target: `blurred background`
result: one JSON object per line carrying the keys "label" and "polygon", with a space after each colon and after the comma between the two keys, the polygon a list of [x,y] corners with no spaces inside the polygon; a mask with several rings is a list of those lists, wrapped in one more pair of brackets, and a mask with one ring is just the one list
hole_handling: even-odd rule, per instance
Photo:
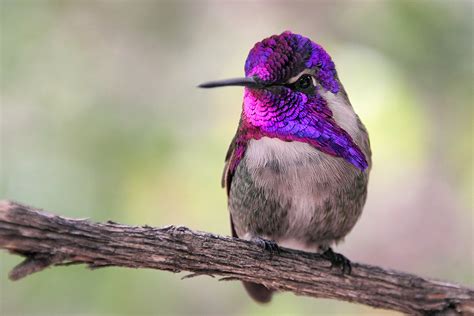
{"label": "blurred background", "polygon": [[[306,35],[323,46],[332,56],[355,109],[370,132],[374,161],[367,204],[359,223],[336,250],[354,260],[473,286],[473,2],[449,1],[218,1],[53,1],[1,0],[1,155],[0,198],[12,199],[67,216],[103,221],[110,219],[121,223],[160,226],[174,224],[230,236],[225,190],[219,188],[224,156],[237,125],[241,109],[242,88],[200,90],[194,87],[204,81],[243,75],[243,65],[250,47],[265,37],[287,30]],[[83,266],[50,269],[14,283],[7,280],[7,273],[21,259],[0,252],[0,315],[241,315],[380,314],[384,312],[343,302],[298,297],[287,293],[277,295],[270,306],[258,306],[248,298],[239,282],[219,282],[206,276],[181,280],[182,275],[158,271],[110,268],[89,271]]]}

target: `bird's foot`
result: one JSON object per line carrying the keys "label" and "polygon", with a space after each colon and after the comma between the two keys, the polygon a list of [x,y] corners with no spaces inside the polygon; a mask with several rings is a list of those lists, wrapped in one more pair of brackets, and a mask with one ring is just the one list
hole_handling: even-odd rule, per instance
{"label": "bird's foot", "polygon": [[333,252],[332,248],[328,248],[325,252],[322,253],[322,257],[330,261],[331,263],[331,268],[336,267],[340,269],[343,274],[351,274],[352,269],[350,260],[341,254]]}
{"label": "bird's foot", "polygon": [[264,250],[267,251],[268,251],[273,254],[274,253],[279,254],[280,252],[279,246],[278,245],[275,241],[271,240],[264,239],[260,237],[255,237],[251,240]]}

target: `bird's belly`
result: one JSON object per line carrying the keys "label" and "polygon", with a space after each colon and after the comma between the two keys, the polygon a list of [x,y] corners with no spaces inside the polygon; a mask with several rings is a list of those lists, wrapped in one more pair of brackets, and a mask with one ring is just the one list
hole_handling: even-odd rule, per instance
{"label": "bird's belly", "polygon": [[316,251],[320,246],[324,247],[344,237],[354,225],[360,214],[365,200],[367,179],[366,175],[343,160],[323,154],[306,144],[283,142],[277,139],[264,139],[251,142],[244,158],[239,165],[233,179],[229,199],[229,206],[237,234],[244,238],[261,237],[274,240],[282,246],[303,250]]}

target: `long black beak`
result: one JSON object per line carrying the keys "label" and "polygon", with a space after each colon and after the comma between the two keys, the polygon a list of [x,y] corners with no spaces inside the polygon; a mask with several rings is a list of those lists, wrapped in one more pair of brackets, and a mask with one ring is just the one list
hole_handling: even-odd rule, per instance
{"label": "long black beak", "polygon": [[229,86],[243,86],[253,88],[262,88],[263,86],[264,85],[257,83],[253,77],[242,77],[244,78],[239,78],[227,79],[215,81],[206,82],[199,85],[198,87],[203,88],[211,88]]}

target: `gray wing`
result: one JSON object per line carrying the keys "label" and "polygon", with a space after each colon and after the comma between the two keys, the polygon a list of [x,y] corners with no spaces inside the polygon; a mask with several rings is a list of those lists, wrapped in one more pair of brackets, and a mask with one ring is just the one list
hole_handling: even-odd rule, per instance
{"label": "gray wing", "polygon": [[223,172],[221,180],[221,186],[226,189],[227,194],[228,196],[230,192],[231,180],[232,182],[233,173],[230,169],[229,166],[233,156],[236,145],[236,142],[237,134],[232,140],[227,151],[225,159],[225,163]]}
{"label": "gray wing", "polygon": [[[230,188],[233,175],[233,173],[229,168],[230,163],[234,150],[236,146],[236,136],[234,136],[228,149],[226,155],[224,168],[221,180],[221,187],[226,188],[227,196],[229,196],[230,192]],[[237,238],[238,238],[237,234],[235,230],[234,225],[231,214],[230,217],[230,223],[231,227],[232,237]]]}

